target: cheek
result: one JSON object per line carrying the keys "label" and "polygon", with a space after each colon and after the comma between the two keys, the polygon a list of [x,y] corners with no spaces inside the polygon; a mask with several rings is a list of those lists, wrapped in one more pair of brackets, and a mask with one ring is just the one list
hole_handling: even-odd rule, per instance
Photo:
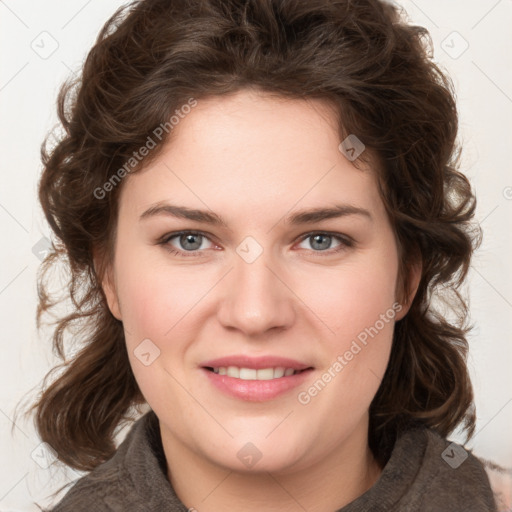
{"label": "cheek", "polygon": [[146,337],[150,338],[160,336],[166,326],[165,317],[162,312],[168,309],[172,310],[172,305],[164,302],[169,301],[172,296],[171,294],[163,294],[163,290],[159,284],[151,279],[147,271],[139,271],[135,273],[128,273],[120,276],[119,282],[123,284],[118,287],[123,323],[126,331],[132,335],[131,338]]}
{"label": "cheek", "polygon": [[[319,378],[324,382],[329,381],[326,385],[320,382],[313,389],[305,390],[300,403],[309,403],[320,390],[323,398],[318,401],[316,406],[320,407],[335,404],[341,410],[348,410],[362,414],[369,405],[379,386],[388,364],[392,343],[395,318],[401,307],[395,301],[395,286],[398,267],[396,253],[392,244],[381,251],[368,253],[367,257],[354,259],[352,263],[336,269],[324,281],[329,285],[322,288],[308,287],[309,293],[304,287],[303,292],[308,298],[308,305],[322,321],[322,325],[317,323],[324,333],[322,346],[324,354]],[[333,428],[337,428],[337,420],[333,418]]]}
{"label": "cheek", "polygon": [[[387,367],[392,344],[395,317],[400,308],[395,301],[394,288],[397,268],[393,265],[380,265],[376,263],[372,266],[365,265],[363,270],[360,266],[345,267],[342,272],[337,272],[337,278],[329,281],[329,293],[310,295],[311,309],[322,312],[320,317],[329,330],[324,329],[325,335],[321,337],[321,348],[323,356],[317,379],[310,387],[301,389],[298,398],[299,403],[306,406],[306,410],[316,410],[319,417],[327,418],[322,425],[326,436],[332,435],[337,440],[339,430],[352,422],[356,423],[369,407],[379,387]],[[331,413],[339,410],[339,414]]]}
{"label": "cheek", "polygon": [[181,361],[181,354],[186,348],[186,344],[178,341],[183,338],[183,330],[187,325],[185,316],[195,294],[190,292],[193,288],[180,281],[178,274],[164,269],[132,251],[129,258],[120,257],[117,261],[117,282],[127,350],[131,366],[136,380],[146,400],[153,406],[161,401],[164,396],[168,406],[174,407],[174,398],[165,393],[165,384],[170,378],[166,370],[174,372],[171,361]]}
{"label": "cheek", "polygon": [[373,258],[354,260],[354,263],[346,265],[324,275],[324,279],[315,281],[325,285],[318,286],[305,285],[299,292],[304,301],[318,316],[328,328],[326,333],[335,334],[337,338],[344,339],[355,337],[362,330],[374,324],[381,314],[385,314],[395,304],[395,286],[397,274],[397,267],[396,260],[391,254],[389,258]]}
{"label": "cheek", "polygon": [[165,259],[154,260],[154,247],[150,250],[132,251],[128,257],[119,257],[116,263],[116,270],[119,297],[123,322],[127,331],[135,336],[161,339],[191,310],[208,288],[208,283],[197,276],[195,272],[186,271],[179,267],[173,268],[165,264]]}

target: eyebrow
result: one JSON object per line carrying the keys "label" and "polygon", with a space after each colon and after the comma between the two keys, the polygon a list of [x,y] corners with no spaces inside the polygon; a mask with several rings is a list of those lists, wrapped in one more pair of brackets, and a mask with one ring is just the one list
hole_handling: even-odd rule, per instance
{"label": "eyebrow", "polygon": [[[144,220],[153,217],[162,215],[185,219],[227,228],[229,227],[222,217],[211,211],[196,209],[164,203],[157,203],[149,208],[140,216],[140,220]],[[366,209],[350,205],[334,205],[336,206],[325,208],[315,208],[298,211],[285,218],[285,224],[295,226],[295,225],[310,224],[324,220],[343,217],[351,215],[359,215],[367,218],[373,220],[371,213]]]}

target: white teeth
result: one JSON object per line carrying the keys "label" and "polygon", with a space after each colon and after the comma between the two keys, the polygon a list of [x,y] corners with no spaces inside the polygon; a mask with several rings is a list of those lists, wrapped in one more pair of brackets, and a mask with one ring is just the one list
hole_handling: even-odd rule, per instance
{"label": "white teeth", "polygon": [[274,378],[274,371],[271,367],[266,369],[258,369],[256,372],[257,376],[255,378],[258,380],[270,380]]}
{"label": "white teeth", "polygon": [[232,366],[229,366],[227,369],[227,376],[229,377],[240,378],[240,369],[236,367]]}
{"label": "white teeth", "polygon": [[287,368],[281,367],[260,369],[242,368],[232,366],[227,367],[219,367],[213,368],[214,373],[221,375],[226,375],[229,377],[238,378],[242,380],[270,380],[280,378],[284,376],[290,376],[299,372],[291,368]]}
{"label": "white teeth", "polygon": [[283,367],[278,367],[274,369],[274,378],[279,378],[284,376],[285,374],[285,368]]}
{"label": "white teeth", "polygon": [[239,372],[239,378],[243,380],[256,380],[257,378],[257,370],[255,369],[241,368]]}

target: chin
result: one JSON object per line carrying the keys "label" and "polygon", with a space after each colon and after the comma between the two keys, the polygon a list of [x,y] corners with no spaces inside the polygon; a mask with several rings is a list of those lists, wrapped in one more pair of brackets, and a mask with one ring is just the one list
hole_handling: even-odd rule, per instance
{"label": "chin", "polygon": [[303,460],[304,454],[299,452],[298,448],[301,444],[298,440],[288,437],[288,444],[283,443],[282,435],[274,440],[267,439],[263,436],[242,437],[231,439],[227,442],[212,450],[211,444],[204,448],[203,457],[210,460],[213,464],[238,473],[262,473],[267,472],[278,473],[297,468]]}

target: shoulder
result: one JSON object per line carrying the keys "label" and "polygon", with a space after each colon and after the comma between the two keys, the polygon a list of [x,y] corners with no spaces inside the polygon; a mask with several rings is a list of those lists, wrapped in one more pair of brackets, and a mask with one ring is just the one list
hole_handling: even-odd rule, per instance
{"label": "shoulder", "polygon": [[136,485],[133,481],[134,474],[129,468],[140,468],[143,472],[153,462],[157,466],[150,448],[151,439],[150,438],[151,430],[154,426],[155,418],[151,412],[138,419],[134,424],[112,458],[96,467],[93,471],[79,479],[59,503],[52,509],[46,512],[88,512],[92,509],[96,512],[115,512],[125,510],[146,510],[143,498],[139,493],[140,485]]}
{"label": "shoulder", "polygon": [[398,435],[388,460],[378,480],[366,493],[343,509],[342,512],[365,512],[369,509],[373,512],[438,512],[442,511],[457,512],[496,512],[496,505],[486,472],[482,463],[470,450],[457,443],[447,440],[431,429],[418,425],[404,431]]}
{"label": "shoulder", "polygon": [[84,512],[92,510],[96,512],[111,512],[123,510],[119,506],[125,502],[126,495],[123,489],[122,478],[118,473],[119,468],[109,468],[105,467],[108,463],[99,466],[89,474],[79,479],[59,503],[53,508],[45,512]]}
{"label": "shoulder", "polygon": [[485,468],[480,459],[467,448],[455,442],[450,441],[442,437],[432,429],[424,428],[410,430],[405,436],[402,444],[412,450],[417,446],[424,446],[424,451],[417,474],[408,497],[410,507],[414,501],[417,508],[412,507],[411,510],[433,511],[442,510],[475,512],[496,510],[495,500]]}

